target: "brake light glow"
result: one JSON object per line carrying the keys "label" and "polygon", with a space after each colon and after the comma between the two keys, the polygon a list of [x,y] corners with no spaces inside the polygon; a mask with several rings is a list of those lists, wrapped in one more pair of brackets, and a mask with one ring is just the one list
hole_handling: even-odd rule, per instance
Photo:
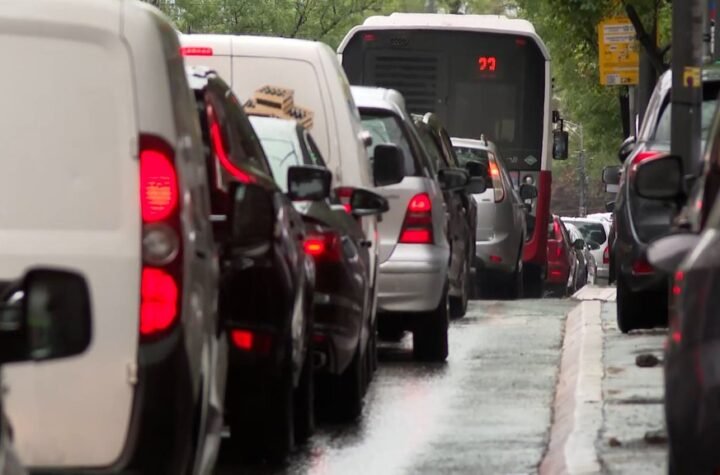
{"label": "brake light glow", "polygon": [[214,53],[212,48],[208,47],[203,47],[188,46],[180,48],[180,52],[182,56],[213,56]]}
{"label": "brake light glow", "polygon": [[556,277],[561,277],[562,275],[562,271],[560,270],[551,270],[550,273],[551,276]]}
{"label": "brake light glow", "polygon": [[174,167],[169,158],[159,150],[153,149],[143,149],[140,153],[140,169],[141,209],[143,221],[147,223],[160,221],[165,219],[176,209],[178,198],[177,178]]}
{"label": "brake light glow", "polygon": [[632,265],[632,275],[642,275],[653,274],[654,270],[650,263],[644,258],[641,258],[634,261]]}
{"label": "brake light glow", "polygon": [[231,333],[231,338],[232,342],[236,348],[243,350],[250,351],[253,347],[254,340],[254,336],[252,332],[247,330],[232,330]]}
{"label": "brake light glow", "polygon": [[684,272],[682,271],[677,271],[674,276],[674,280],[672,290],[672,294],[677,297],[681,295],[682,291],[682,287],[681,286],[682,282],[684,279]]}
{"label": "brake light glow", "polygon": [[140,331],[141,335],[150,335],[168,329],[175,320],[177,313],[178,288],[174,278],[162,269],[149,267],[145,267],[142,272],[141,281],[141,310]]}
{"label": "brake light glow", "polygon": [[335,190],[336,195],[345,209],[345,210],[349,215],[352,211],[352,208],[350,202],[351,197],[353,192],[354,191],[352,187],[337,187]]}
{"label": "brake light glow", "polygon": [[308,236],[304,242],[304,249],[306,254],[311,256],[317,261],[331,261],[336,262],[340,260],[341,256],[341,245],[339,236],[333,232],[322,232]]}
{"label": "brake light glow", "polygon": [[495,255],[490,255],[490,261],[496,263],[501,263],[502,261],[502,257]]}
{"label": "brake light glow", "polygon": [[230,340],[234,348],[243,352],[252,352],[263,355],[269,354],[272,348],[272,334],[243,329],[232,329],[230,332]]}
{"label": "brake light glow", "polygon": [[427,193],[420,193],[411,198],[408,204],[406,215],[402,227],[399,242],[407,244],[430,244],[434,243],[433,229],[432,224],[432,203]]}
{"label": "brake light glow", "polygon": [[492,182],[492,184],[494,191],[494,199],[496,203],[501,202],[504,198],[505,193],[500,171],[498,166],[493,156],[491,156],[488,161],[488,168]]}
{"label": "brake light glow", "polygon": [[603,252],[603,264],[609,264],[609,246],[610,245],[606,246]]}
{"label": "brake light glow", "polygon": [[226,171],[241,183],[248,184],[256,182],[255,177],[241,170],[233,164],[228,155],[219,122],[212,107],[208,104],[207,113],[210,139],[215,156]]}
{"label": "brake light glow", "polygon": [[376,35],[372,33],[364,33],[362,37],[364,42],[372,42],[377,40]]}
{"label": "brake light glow", "polygon": [[637,168],[641,163],[656,159],[662,156],[664,154],[661,152],[649,150],[637,153],[633,158],[630,165],[630,174],[631,178],[635,173]]}

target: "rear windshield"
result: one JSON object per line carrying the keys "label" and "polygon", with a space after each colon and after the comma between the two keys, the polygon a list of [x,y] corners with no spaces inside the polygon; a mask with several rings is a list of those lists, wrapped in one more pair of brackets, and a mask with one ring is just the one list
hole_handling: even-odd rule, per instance
{"label": "rear windshield", "polygon": [[607,237],[604,226],[600,223],[574,221],[572,223],[581,233],[585,241],[592,241],[600,245],[605,244]]}
{"label": "rear windshield", "polygon": [[[468,147],[454,146],[454,150],[460,166],[465,167],[468,162],[475,161],[483,164],[489,172],[489,162],[490,153],[488,150]],[[489,173],[485,178],[490,179]]]}
{"label": "rear windshield", "polygon": [[407,175],[418,175],[411,148],[405,131],[401,124],[400,119],[395,115],[387,113],[363,111],[361,109],[361,115],[363,128],[371,134],[374,143],[367,148],[369,159],[374,160],[374,150],[377,145],[382,144],[393,144],[399,147],[403,153],[405,161],[405,171]]}

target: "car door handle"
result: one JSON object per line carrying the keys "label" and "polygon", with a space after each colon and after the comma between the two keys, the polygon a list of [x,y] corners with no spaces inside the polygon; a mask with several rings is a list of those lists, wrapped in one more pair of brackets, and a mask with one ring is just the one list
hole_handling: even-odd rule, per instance
{"label": "car door handle", "polygon": [[372,246],[372,242],[368,240],[362,240],[360,243],[362,247],[367,248],[371,248]]}

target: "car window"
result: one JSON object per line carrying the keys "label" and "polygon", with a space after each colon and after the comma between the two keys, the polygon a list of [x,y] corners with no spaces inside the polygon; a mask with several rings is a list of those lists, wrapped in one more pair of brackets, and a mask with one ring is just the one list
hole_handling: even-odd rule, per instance
{"label": "car window", "polygon": [[418,133],[429,157],[431,166],[433,173],[437,173],[438,170],[448,168],[440,148],[426,125],[421,123],[417,125]]}
{"label": "car window", "polygon": [[289,133],[284,136],[278,133],[274,127],[266,127],[267,122],[254,122],[255,126],[256,132],[259,137],[271,168],[277,184],[283,192],[287,192],[287,171],[289,167],[304,164],[304,159],[298,136],[292,129],[288,128]]}
{"label": "car window", "polygon": [[601,245],[607,241],[607,235],[604,226],[600,223],[581,221],[573,221],[573,224],[582,235],[584,240],[594,242]]}
{"label": "car window", "polygon": [[235,95],[228,88],[225,94],[228,126],[239,132],[239,133],[233,136],[240,141],[237,143],[233,143],[233,150],[231,156],[238,164],[260,170],[264,173],[269,175],[271,172],[265,160],[263,149],[260,145],[254,130]]}
{"label": "car window", "polygon": [[454,148],[455,154],[460,165],[462,166],[466,165],[469,161],[477,161],[482,163],[487,166],[489,157],[489,151],[485,149],[473,148],[469,147],[455,146]]}
{"label": "car window", "polygon": [[413,156],[412,150],[405,131],[404,131],[399,118],[392,114],[379,112],[373,112],[361,111],[362,123],[364,128],[372,135],[373,143],[367,148],[369,159],[374,160],[374,150],[377,145],[382,144],[393,144],[399,147],[403,153],[405,161],[405,170],[408,175],[417,175],[417,168]]}
{"label": "car window", "polygon": [[[705,138],[712,124],[717,104],[718,92],[720,92],[720,83],[705,83],[703,93],[703,99],[701,115],[701,126],[702,130],[701,137]],[[671,139],[671,127],[672,105],[668,96],[667,102],[662,111],[656,129],[653,139],[655,141],[665,143],[670,143]]]}
{"label": "car window", "polygon": [[307,150],[307,157],[309,160],[309,164],[318,166],[327,167],[323,157],[312,136],[308,131],[303,131],[303,136]]}

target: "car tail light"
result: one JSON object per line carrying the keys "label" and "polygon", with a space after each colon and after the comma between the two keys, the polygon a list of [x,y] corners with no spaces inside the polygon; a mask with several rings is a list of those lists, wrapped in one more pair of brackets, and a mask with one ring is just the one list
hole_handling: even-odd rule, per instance
{"label": "car tail light", "polygon": [[400,243],[411,244],[434,244],[432,217],[432,203],[427,193],[421,193],[416,195],[409,201],[405,218],[402,227],[399,240]]}
{"label": "car tail light", "polygon": [[489,259],[490,259],[491,262],[496,263],[501,263],[502,261],[502,257],[495,255],[490,255]]}
{"label": "car tail light", "polygon": [[637,169],[638,165],[644,162],[650,161],[659,158],[664,154],[661,152],[648,150],[637,153],[632,159],[629,170],[629,176],[633,177]]}
{"label": "car tail light", "polygon": [[181,253],[182,247],[180,237],[179,194],[174,151],[164,140],[154,136],[143,134],[140,138],[140,202],[142,222],[142,266],[140,291],[141,301],[139,330],[142,337],[153,337],[169,330],[177,320],[179,312],[181,282],[181,268],[178,257]]}
{"label": "car tail light", "polygon": [[672,282],[672,293],[670,302],[668,315],[669,325],[670,343],[678,345],[682,342],[682,336],[681,323],[679,319],[678,306],[677,300],[682,295],[682,285],[685,278],[685,275],[683,271],[677,271],[674,275]]}
{"label": "car tail light", "polygon": [[603,264],[609,264],[609,246],[610,245],[606,246],[603,252]]}
{"label": "car tail light", "polygon": [[352,211],[352,208],[350,202],[351,197],[354,190],[352,187],[336,187],[335,190],[336,195],[345,209],[345,210],[349,215]]}
{"label": "car tail light", "polygon": [[217,159],[225,170],[233,177],[241,183],[247,184],[256,182],[255,177],[241,170],[232,162],[228,153],[226,143],[223,137],[220,123],[212,106],[209,103],[206,110],[207,115],[210,140],[213,151]]}
{"label": "car tail light", "polygon": [[561,277],[562,275],[562,271],[560,270],[551,270],[550,273],[551,276],[554,277]]}
{"label": "car tail light", "polygon": [[265,355],[269,354],[272,346],[272,335],[267,333],[243,329],[234,329],[230,331],[230,339],[234,348],[244,352],[252,352]]}
{"label": "car tail light", "polygon": [[492,181],[492,185],[494,190],[494,199],[496,203],[500,202],[504,199],[505,193],[501,176],[500,170],[495,160],[491,156],[488,162],[490,176]]}
{"label": "car tail light", "polygon": [[340,260],[341,256],[341,243],[339,235],[334,232],[311,233],[304,241],[304,247],[305,253],[313,257],[316,262],[323,261],[329,261],[336,262]]}
{"label": "car tail light", "polygon": [[653,274],[654,270],[650,263],[644,258],[640,258],[633,261],[632,266],[632,275],[642,275]]}
{"label": "car tail light", "polygon": [[182,56],[213,56],[214,53],[212,48],[208,47],[186,46],[180,48],[180,52]]}

